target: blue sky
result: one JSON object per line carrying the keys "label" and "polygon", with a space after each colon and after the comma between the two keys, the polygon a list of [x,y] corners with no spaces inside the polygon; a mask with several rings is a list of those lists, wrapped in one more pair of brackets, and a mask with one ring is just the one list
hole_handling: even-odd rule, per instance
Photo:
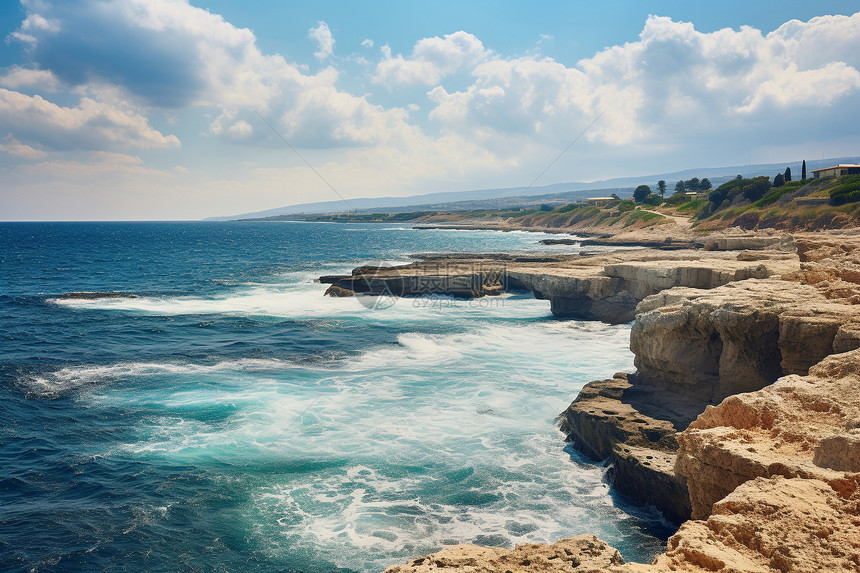
{"label": "blue sky", "polygon": [[0,146],[2,220],[191,219],[259,210],[338,197],[278,136],[283,136],[344,197],[387,196],[528,184],[597,117],[583,137],[536,184],[583,181],[700,167],[860,154],[860,14],[856,2],[545,2],[537,6],[516,2],[319,2],[313,3],[155,0],[83,1],[30,0],[0,4]]}

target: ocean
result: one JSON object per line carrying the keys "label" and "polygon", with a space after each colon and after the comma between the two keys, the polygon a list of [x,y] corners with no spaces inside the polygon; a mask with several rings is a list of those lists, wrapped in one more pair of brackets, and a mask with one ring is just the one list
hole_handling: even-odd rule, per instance
{"label": "ocean", "polygon": [[[357,298],[325,298],[318,276],[348,272],[360,264],[408,262],[413,252],[578,252],[578,245],[544,246],[536,233],[413,229],[405,225],[234,222],[188,223],[2,223],[0,231],[0,571],[376,571],[455,542],[509,546],[593,533],[618,548],[627,560],[649,560],[661,550],[671,529],[652,511],[635,508],[608,489],[601,465],[587,462],[566,444],[554,421],[586,382],[633,369],[628,326],[552,318],[548,302],[517,294],[479,299],[398,299],[375,307]],[[64,298],[61,294],[75,291],[124,292],[136,297]]]}

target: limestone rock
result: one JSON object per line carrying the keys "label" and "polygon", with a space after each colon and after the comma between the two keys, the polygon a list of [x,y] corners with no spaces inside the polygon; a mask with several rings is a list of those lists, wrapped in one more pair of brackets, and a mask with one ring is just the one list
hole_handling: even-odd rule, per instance
{"label": "limestone rock", "polygon": [[407,564],[390,566],[384,573],[427,573],[439,571],[450,573],[539,573],[562,572],[592,573],[602,572],[623,564],[623,560],[617,551],[593,535],[583,535],[561,540],[551,545],[535,544],[520,545],[512,550],[496,547],[484,547],[468,544],[447,547],[435,553],[415,559]]}
{"label": "limestone rock", "polygon": [[844,571],[860,571],[860,519],[858,515],[858,481],[852,481],[837,489],[820,480],[809,479],[763,478],[759,477],[742,485],[726,497],[714,505],[712,515],[705,521],[689,521],[669,541],[666,553],[658,557],[650,568],[638,570],[661,571],[709,571],[756,572],[787,571],[797,572]]}
{"label": "limestone rock", "polygon": [[355,296],[355,292],[349,289],[344,288],[334,284],[330,285],[324,294],[331,297],[348,297]]}
{"label": "limestone rock", "polygon": [[710,289],[730,282],[752,278],[762,278],[798,271],[798,258],[783,251],[760,251],[753,260],[745,260],[730,252],[716,252],[706,255],[694,250],[661,251],[652,249],[620,251],[591,256],[567,255],[528,256],[522,255],[415,255],[421,259],[414,263],[392,267],[371,265],[355,268],[350,275],[320,277],[320,281],[360,294],[406,296],[421,296],[439,294],[468,298],[498,294],[505,291],[532,291],[537,298],[549,300],[553,314],[558,317],[598,320],[611,323],[628,322],[634,318],[637,305],[644,298],[672,287],[683,286],[699,289]]}
{"label": "limestone rock", "polygon": [[653,505],[670,521],[680,523],[689,518],[690,512],[689,499],[684,479],[674,474],[674,466],[677,447],[676,434],[690,423],[704,407],[704,403],[654,391],[630,382],[633,377],[618,373],[613,379],[588,383],[569,407],[560,417],[561,429],[578,450],[593,460],[608,460],[608,477],[615,489],[642,504]]}
{"label": "limestone rock", "polygon": [[748,480],[776,475],[833,481],[841,478],[844,472],[860,472],[860,349],[832,356],[810,369],[809,376],[790,375],[759,391],[730,397],[716,407],[710,407],[678,437],[679,451],[675,471],[686,478],[691,500],[693,518],[705,518],[710,514],[712,505]]}
{"label": "limestone rock", "polygon": [[758,390],[785,374],[805,374],[811,366],[833,352],[840,332],[840,348],[857,348],[858,332],[850,328],[860,317],[860,310],[830,301],[815,287],[773,278],[761,280],[753,279],[736,282],[710,290],[675,288],[645,299],[637,309],[639,313],[631,334],[631,349],[636,355],[637,377],[642,383],[674,391],[714,403],[734,394]]}

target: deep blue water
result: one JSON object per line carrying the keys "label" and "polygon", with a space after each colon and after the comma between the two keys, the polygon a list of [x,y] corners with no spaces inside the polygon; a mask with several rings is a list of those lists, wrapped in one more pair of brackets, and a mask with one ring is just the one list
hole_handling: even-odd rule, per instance
{"label": "deep blue water", "polygon": [[[549,250],[576,253],[576,246],[544,247],[538,234],[411,229],[407,227],[286,223],[0,223],[0,571],[168,570],[237,571],[373,571],[455,542],[513,545],[593,532],[618,547],[628,559],[650,559],[663,545],[656,535],[667,533],[646,514],[631,515],[608,491],[601,467],[586,463],[566,447],[553,421],[587,381],[632,368],[628,327],[552,319],[547,302],[520,295],[474,301],[401,299],[390,308],[367,308],[354,299],[329,299],[315,278],[369,262],[404,261],[415,252]],[[69,291],[125,291],[138,297],[83,300],[57,298]]]}

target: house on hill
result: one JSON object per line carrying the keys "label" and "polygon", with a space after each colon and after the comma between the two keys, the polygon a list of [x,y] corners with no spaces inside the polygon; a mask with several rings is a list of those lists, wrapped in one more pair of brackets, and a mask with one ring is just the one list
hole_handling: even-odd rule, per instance
{"label": "house on hill", "polygon": [[860,174],[860,165],[856,164],[840,164],[835,166],[813,170],[810,172],[814,174],[814,178],[841,177],[847,175],[851,175]]}

